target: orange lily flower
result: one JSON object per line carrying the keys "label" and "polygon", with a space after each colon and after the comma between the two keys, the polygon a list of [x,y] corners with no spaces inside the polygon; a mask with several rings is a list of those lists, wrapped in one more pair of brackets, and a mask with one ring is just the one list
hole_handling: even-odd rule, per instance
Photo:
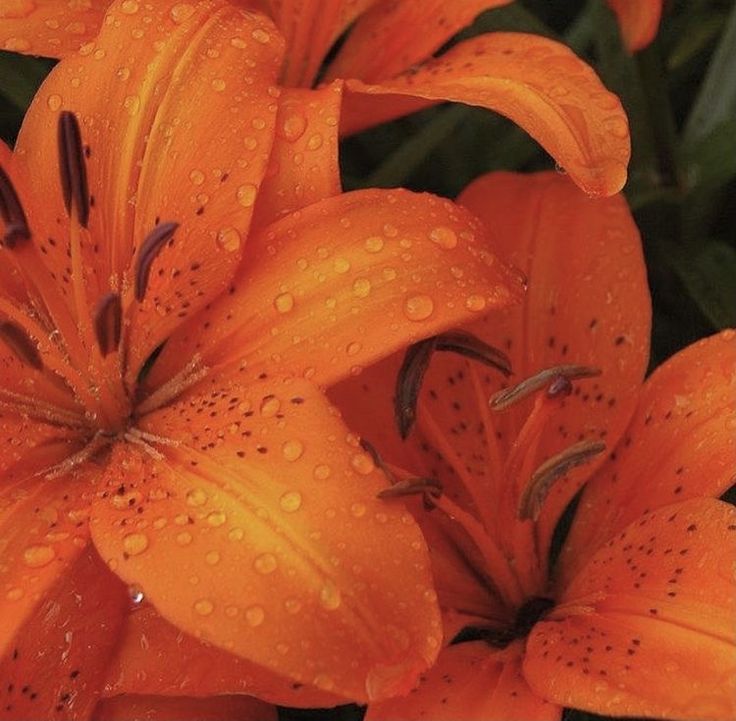
{"label": "orange lily flower", "polygon": [[[236,4],[258,7],[270,15],[283,34],[287,47],[280,83],[288,87],[312,87],[331,47],[349,26],[353,26],[340,50],[322,74],[325,81],[345,78],[346,98],[340,126],[343,133],[353,132],[445,100],[486,107],[510,118],[539,142],[586,192],[592,195],[609,195],[623,188],[630,151],[628,121],[617,97],[607,91],[593,70],[562,44],[540,36],[520,33],[491,33],[461,42],[437,58],[430,57],[484,9],[507,4],[509,0],[464,0],[460,2],[401,0],[300,0],[286,2],[282,0],[232,1]],[[11,6],[0,23],[0,46],[23,52],[62,56],[95,37],[109,2],[88,2],[83,9],[70,10],[66,0],[50,0],[42,4],[26,2]],[[130,13],[146,14],[145,3],[129,0],[126,6]],[[193,11],[193,3],[178,3],[174,11],[181,16]]]}
{"label": "orange lily flower", "polygon": [[643,49],[652,42],[657,33],[662,13],[663,0],[608,0],[608,4],[617,16],[624,42],[629,51],[633,52]]}
{"label": "orange lily flower", "polygon": [[[702,719],[733,719],[736,675],[736,590],[732,573],[736,511],[715,498],[732,484],[736,454],[734,394],[736,335],[730,330],[687,348],[662,366],[640,387],[648,354],[649,300],[639,236],[622,196],[590,202],[567,179],[548,173],[526,176],[496,173],[474,182],[459,199],[493,227],[500,254],[527,273],[531,286],[524,305],[472,324],[470,332],[508,352],[520,383],[508,388],[478,363],[441,353],[431,359],[415,411],[415,427],[405,444],[391,428],[392,403],[387,390],[399,373],[395,410],[401,420],[414,418],[414,408],[402,400],[417,365],[394,357],[333,390],[346,419],[376,446],[395,482],[383,497],[421,492],[430,511],[416,509],[430,546],[448,645],[413,694],[370,706],[367,719],[559,719],[564,705],[607,715]],[[550,571],[548,560],[553,531],[565,507],[589,478],[559,562]],[[412,351],[418,358],[426,342]]]}
{"label": "orange lily flower", "polygon": [[[484,228],[468,211],[446,200],[404,191],[367,190],[323,199],[271,223],[270,218],[334,181],[330,164],[307,194],[283,195],[274,179],[262,210],[257,205],[278,124],[275,83],[284,48],[270,20],[216,0],[189,6],[167,1],[134,13],[130,0],[113,3],[95,41],[57,65],[33,101],[13,152],[0,144],[0,336],[2,433],[0,504],[0,662],[6,717],[88,718],[101,693],[178,696],[243,693],[297,706],[382,698],[409,688],[439,653],[441,630],[426,547],[412,516],[375,498],[386,481],[320,391],[389,353],[521,297],[521,281],[488,251]],[[159,683],[118,673],[134,650],[154,628],[168,668]],[[183,637],[188,639],[181,661],[211,671],[195,688],[171,684]],[[334,126],[309,97],[302,102],[311,122]]]}

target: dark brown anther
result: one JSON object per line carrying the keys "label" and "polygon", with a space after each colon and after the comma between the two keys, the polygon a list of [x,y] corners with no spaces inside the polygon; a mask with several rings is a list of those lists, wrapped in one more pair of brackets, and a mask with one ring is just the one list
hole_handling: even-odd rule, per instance
{"label": "dark brown anther", "polygon": [[23,329],[10,321],[0,322],[0,338],[21,362],[38,370],[43,370],[43,363],[39,352],[36,346]]}
{"label": "dark brown anther", "polygon": [[418,398],[424,376],[428,367],[432,354],[436,348],[437,337],[431,337],[412,345],[407,349],[400,369],[397,376],[394,401],[394,415],[401,439],[407,439],[415,421]]}
{"label": "dark brown anther", "polygon": [[518,508],[518,517],[522,520],[537,520],[545,499],[556,481],[565,475],[572,469],[586,463],[596,456],[605,451],[606,445],[600,441],[585,440],[574,444],[548,459],[538,467],[529,480],[520,497]]}
{"label": "dark brown anther", "polygon": [[138,254],[135,277],[135,297],[138,302],[142,302],[146,292],[152,264],[164,246],[172,237],[179,226],[177,222],[165,222],[157,225],[145,238]]}
{"label": "dark brown anther", "polygon": [[88,224],[90,205],[86,166],[80,128],[77,118],[72,112],[62,111],[59,118],[58,127],[58,144],[60,177],[64,201],[67,212],[70,216],[74,205],[79,223],[86,228]]}
{"label": "dark brown anther", "polygon": [[552,397],[558,397],[565,394],[566,384],[573,380],[599,376],[602,371],[597,368],[573,364],[557,366],[543,370],[512,387],[504,389],[496,393],[490,398],[489,403],[492,410],[499,411],[503,410],[539,391],[546,388],[548,393]]}
{"label": "dark brown anther", "polygon": [[99,348],[103,358],[118,349],[121,337],[122,321],[122,309],[120,295],[111,292],[102,297],[96,307],[94,315],[94,328]]}
{"label": "dark brown anther", "polygon": [[563,375],[555,377],[549,385],[546,392],[548,397],[552,398],[568,396],[573,392],[573,386],[571,380],[567,377]]}
{"label": "dark brown anther", "polygon": [[27,219],[18,195],[9,177],[0,165],[0,215],[6,227],[1,240],[2,246],[12,250],[18,243],[29,239],[31,234],[28,225]]}
{"label": "dark brown anther", "polygon": [[455,353],[494,368],[506,376],[511,375],[512,371],[510,360],[507,355],[498,349],[484,342],[472,334],[460,331],[450,331],[436,336],[436,350]]}

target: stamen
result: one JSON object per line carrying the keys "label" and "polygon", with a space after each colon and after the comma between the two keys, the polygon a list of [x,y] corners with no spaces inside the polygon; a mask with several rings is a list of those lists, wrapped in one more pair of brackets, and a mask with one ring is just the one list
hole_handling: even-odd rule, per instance
{"label": "stamen", "polygon": [[120,342],[122,326],[122,309],[120,295],[113,293],[108,293],[99,300],[94,315],[94,328],[101,355],[105,357],[118,348]]}
{"label": "stamen", "polygon": [[547,386],[549,395],[553,397],[563,394],[566,387],[565,381],[600,376],[601,370],[597,368],[579,365],[560,365],[543,370],[514,386],[495,393],[489,400],[490,407],[496,411],[504,410]]}
{"label": "stamen", "polygon": [[110,439],[102,431],[98,431],[87,444],[84,448],[70,456],[60,463],[40,473],[47,479],[50,480],[67,474],[88,460],[104,447],[109,444]]}
{"label": "stamen", "polygon": [[494,368],[506,376],[511,374],[511,363],[505,353],[487,344],[471,334],[461,331],[450,331],[426,339],[410,346],[407,350],[397,377],[394,405],[396,422],[402,439],[406,439],[416,420],[416,410],[420,389],[432,355],[435,351],[456,353]]}
{"label": "stamen", "polygon": [[0,322],[0,337],[21,362],[38,370],[43,370],[43,362],[40,354],[35,344],[22,328],[9,321]]}
{"label": "stamen", "polygon": [[142,302],[146,292],[152,264],[164,246],[171,238],[179,226],[177,222],[166,222],[158,225],[147,235],[142,244],[138,256],[135,277],[135,297],[138,302]]}
{"label": "stamen", "polygon": [[544,502],[555,481],[563,476],[572,469],[586,463],[594,457],[604,451],[606,447],[603,442],[586,440],[576,443],[548,459],[538,467],[525,487],[520,497],[518,507],[518,517],[522,520],[537,520]]}
{"label": "stamen", "polygon": [[89,219],[90,203],[86,168],[79,124],[75,115],[68,111],[62,111],[59,118],[58,131],[59,167],[64,202],[67,212],[71,217],[73,205],[76,211],[78,221],[82,227],[87,228]]}
{"label": "stamen", "polygon": [[431,337],[412,345],[407,349],[400,369],[397,376],[394,401],[394,410],[395,418],[401,438],[405,440],[408,436],[415,422],[418,397],[422,382],[437,342],[436,337]]}
{"label": "stamen", "polygon": [[147,414],[167,404],[189,387],[197,382],[207,375],[209,368],[201,364],[201,357],[197,353],[186,367],[137,405],[136,413],[139,417]]}
{"label": "stamen", "polygon": [[4,247],[11,249],[15,247],[19,241],[24,241],[30,238],[30,231],[25,213],[17,193],[9,177],[0,165],[0,216],[7,227],[0,242]]}
{"label": "stamen", "polygon": [[421,494],[422,496],[425,509],[430,510],[435,507],[435,501],[441,497],[443,492],[443,487],[440,481],[436,479],[428,477],[417,477],[394,481],[393,485],[379,492],[376,496],[381,499],[393,498]]}

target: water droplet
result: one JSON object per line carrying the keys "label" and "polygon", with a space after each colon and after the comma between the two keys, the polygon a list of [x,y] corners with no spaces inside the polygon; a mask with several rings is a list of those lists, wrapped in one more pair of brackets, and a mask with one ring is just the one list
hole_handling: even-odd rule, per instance
{"label": "water droplet", "polygon": [[236,196],[239,204],[243,207],[248,208],[253,206],[257,195],[257,187],[253,184],[245,184],[240,186],[239,186],[236,192]]}
{"label": "water droplet", "polygon": [[301,113],[291,113],[282,122],[278,129],[280,135],[289,142],[294,142],[300,138],[305,132],[307,125],[307,120]]}
{"label": "water droplet", "polygon": [[351,506],[350,511],[353,516],[357,518],[363,517],[366,513],[367,509],[364,503],[355,502]]}
{"label": "water droplet", "polygon": [[211,87],[217,92],[221,92],[225,90],[226,84],[224,80],[220,78],[214,78],[211,83]]}
{"label": "water droplet", "polygon": [[224,250],[231,253],[239,250],[241,242],[241,235],[234,227],[228,227],[220,230],[217,236],[217,243]]}
{"label": "water droplet", "polygon": [[270,553],[264,553],[258,556],[257,556],[253,563],[254,570],[263,575],[269,574],[276,570],[278,563],[276,557]]}
{"label": "water droplet", "polygon": [[37,568],[45,566],[53,560],[56,554],[52,547],[45,545],[31,545],[24,550],[23,556],[23,560],[26,565],[32,568]]}
{"label": "water droplet", "polygon": [[351,465],[360,475],[368,475],[374,470],[375,466],[373,461],[370,455],[366,453],[359,453],[352,456],[351,461]]}
{"label": "water droplet", "polygon": [[347,259],[341,257],[334,260],[333,267],[336,273],[342,274],[346,273],[350,270],[351,264]]}
{"label": "water droplet", "polygon": [[194,14],[195,10],[194,5],[187,3],[178,3],[171,8],[170,15],[173,21],[178,24],[187,20]]}
{"label": "water droplet", "polygon": [[122,541],[124,552],[131,556],[135,556],[143,553],[149,547],[149,541],[148,536],[142,533],[134,532],[124,536]]}
{"label": "water droplet", "polygon": [[332,582],[328,581],[320,590],[319,599],[322,606],[328,610],[335,610],[341,605],[341,594],[339,589]]}
{"label": "water droplet", "polygon": [[2,6],[0,9],[0,19],[18,19],[26,17],[36,8],[36,3],[31,0],[12,0],[9,2],[3,2]]}
{"label": "water droplet", "polygon": [[262,417],[267,418],[273,417],[280,411],[281,405],[280,401],[277,397],[270,395],[262,399],[259,411]]}
{"label": "water droplet", "polygon": [[219,552],[215,550],[212,550],[207,552],[205,556],[205,560],[208,565],[215,565],[220,562],[221,557]]}
{"label": "water droplet", "polygon": [[302,495],[297,491],[287,491],[280,498],[280,506],[285,512],[292,513],[297,511],[302,506]]}
{"label": "water droplet", "polygon": [[320,464],[315,467],[313,473],[314,477],[319,480],[324,480],[328,478],[331,473],[331,469],[329,465],[324,464]]}
{"label": "water droplet", "polygon": [[310,150],[316,150],[320,148],[323,144],[323,137],[320,133],[316,133],[310,137],[307,142],[307,148]]}
{"label": "water droplet", "polygon": [[404,307],[404,312],[407,318],[412,321],[421,321],[425,320],[431,316],[434,310],[434,303],[431,297],[425,294],[411,295],[405,300]]}
{"label": "water droplet", "polygon": [[265,618],[265,610],[260,606],[255,605],[248,607],[245,611],[245,617],[248,624],[252,627],[256,627],[262,624]]}
{"label": "water droplet", "polygon": [[283,313],[287,313],[293,309],[294,305],[294,298],[291,293],[285,292],[287,293],[282,293],[275,298],[274,302],[274,306],[278,312]]}
{"label": "water droplet", "polygon": [[230,605],[225,608],[225,615],[230,618],[235,618],[238,614],[239,610],[237,606],[234,606]]}
{"label": "water droplet", "polygon": [[189,177],[192,183],[197,186],[201,185],[205,181],[205,176],[203,172],[199,170],[195,169],[190,172]]}
{"label": "water droplet", "polygon": [[251,35],[253,39],[262,44],[266,44],[270,42],[271,37],[269,33],[264,30],[260,28],[257,28],[252,31]]}
{"label": "water droplet", "polygon": [[245,534],[242,528],[237,527],[232,529],[228,532],[228,540],[235,542],[243,540]]}
{"label": "water droplet", "polygon": [[199,488],[195,488],[186,493],[186,502],[188,506],[195,507],[199,507],[205,504],[207,500],[207,496],[203,490]]}
{"label": "water droplet", "polygon": [[456,247],[458,242],[457,234],[450,228],[442,226],[433,229],[429,234],[430,239],[432,242],[445,249],[452,249]]}
{"label": "water droplet", "polygon": [[135,585],[128,586],[128,594],[130,599],[133,604],[138,605],[142,603],[145,597],[143,592],[141,588]]}
{"label": "water droplet", "polygon": [[57,94],[50,94],[47,99],[47,104],[49,108],[53,111],[57,111],[61,106],[63,101],[61,96]]}
{"label": "water droplet", "polygon": [[302,442],[296,439],[292,439],[284,442],[282,446],[282,452],[285,459],[292,462],[298,460],[303,454],[304,450],[304,446]]}
{"label": "water droplet", "polygon": [[213,602],[208,599],[199,599],[194,603],[193,607],[195,612],[199,615],[203,616],[207,616],[211,615],[214,610],[214,606]]}
{"label": "water droplet", "polygon": [[371,290],[371,282],[366,278],[359,278],[354,281],[353,286],[353,293],[356,297],[361,298],[366,298],[370,294]]}
{"label": "water droplet", "polygon": [[334,680],[326,674],[319,674],[314,677],[313,682],[314,686],[321,690],[328,691],[332,690],[334,688],[335,684]]}
{"label": "water droplet", "polygon": [[5,596],[7,600],[12,601],[16,601],[22,598],[24,594],[24,590],[19,587],[13,587],[6,592]]}
{"label": "water droplet", "polygon": [[361,351],[362,347],[361,343],[355,342],[350,342],[346,348],[346,352],[348,356],[355,356]]}
{"label": "water droplet", "polygon": [[364,246],[366,252],[373,253],[378,253],[383,249],[385,244],[383,239],[379,236],[371,236],[365,239]]}
{"label": "water droplet", "polygon": [[125,0],[121,4],[120,8],[123,13],[131,15],[136,13],[139,9],[139,3],[135,0]]}
{"label": "water droplet", "polygon": [[179,545],[183,546],[188,545],[192,542],[193,538],[189,532],[184,531],[179,533],[176,537],[176,541]]}
{"label": "water droplet", "polygon": [[227,518],[225,513],[221,511],[213,511],[208,514],[206,519],[208,524],[212,527],[218,527],[222,526],[226,522]]}
{"label": "water droplet", "polygon": [[476,312],[484,310],[486,306],[486,299],[482,295],[476,294],[471,294],[466,298],[465,303],[465,307],[469,310]]}

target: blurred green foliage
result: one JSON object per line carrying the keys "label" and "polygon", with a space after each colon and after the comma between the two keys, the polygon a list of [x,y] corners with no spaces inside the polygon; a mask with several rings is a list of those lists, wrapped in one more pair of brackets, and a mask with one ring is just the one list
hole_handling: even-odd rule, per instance
{"label": "blurred green foliage", "polygon": [[[693,0],[667,3],[659,35],[651,46],[632,57],[623,47],[615,18],[602,0],[519,0],[511,5],[482,14],[460,37],[502,30],[538,33],[564,41],[596,68],[608,87],[620,96],[630,118],[633,150],[628,183],[625,191],[642,233],[654,306],[652,368],[689,343],[725,326],[736,326],[736,158],[736,4],[731,0]],[[507,120],[476,108],[444,104],[345,140],[341,156],[345,188],[403,186],[454,197],[477,175],[497,169],[528,171],[552,167],[549,157],[523,132]],[[27,105],[54,62],[0,52],[0,137],[12,145]],[[283,710],[281,718],[293,721],[358,721],[363,713],[355,706],[324,711]],[[592,721],[602,717],[567,710],[564,721]]]}

